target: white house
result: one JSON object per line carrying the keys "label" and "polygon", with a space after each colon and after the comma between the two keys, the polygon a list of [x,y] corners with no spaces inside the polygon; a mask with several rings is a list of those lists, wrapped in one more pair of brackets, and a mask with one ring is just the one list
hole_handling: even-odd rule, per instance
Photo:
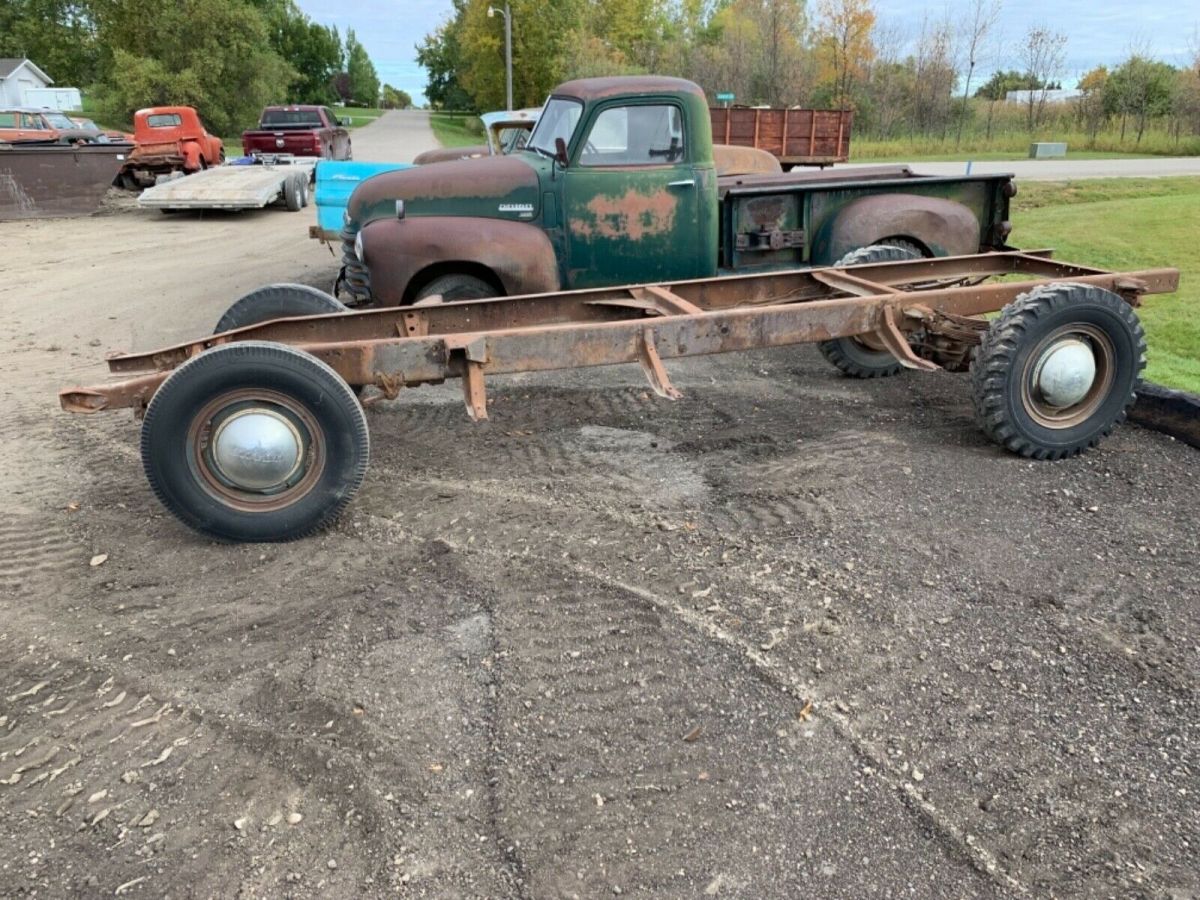
{"label": "white house", "polygon": [[30,60],[19,58],[0,58],[0,106],[20,106],[68,110],[77,110],[81,108],[81,94],[76,87],[54,87],[54,81]]}

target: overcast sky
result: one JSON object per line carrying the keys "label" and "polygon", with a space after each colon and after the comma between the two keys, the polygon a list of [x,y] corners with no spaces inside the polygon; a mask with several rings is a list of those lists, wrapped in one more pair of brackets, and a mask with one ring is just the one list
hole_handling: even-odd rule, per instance
{"label": "overcast sky", "polygon": [[[1195,0],[1005,0],[1001,27],[1011,47],[1032,23],[1042,23],[1068,34],[1067,65],[1063,80],[1069,85],[1083,72],[1098,64],[1119,61],[1134,43],[1148,49],[1151,55],[1178,66],[1187,58],[1188,45],[1200,23],[1200,7]],[[414,46],[447,17],[451,8],[450,0],[298,0],[299,6],[318,23],[337,26],[342,34],[352,27],[376,64],[381,81],[409,92],[419,104],[424,102],[425,73],[416,63]],[[897,23],[916,32],[924,15],[940,17],[947,11],[966,10],[968,1],[942,3],[917,0],[875,0],[881,22]],[[984,73],[996,67],[995,62],[982,65]],[[502,28],[502,20],[496,18],[497,28]]]}

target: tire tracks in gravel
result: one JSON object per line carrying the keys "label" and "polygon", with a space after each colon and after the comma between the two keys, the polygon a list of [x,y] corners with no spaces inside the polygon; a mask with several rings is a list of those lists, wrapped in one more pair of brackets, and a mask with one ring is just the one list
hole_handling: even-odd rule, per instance
{"label": "tire tracks in gravel", "polygon": [[[1029,891],[982,843],[966,834],[885,752],[856,731],[850,718],[838,711],[836,696],[825,696],[814,684],[776,662],[747,639],[732,633],[706,614],[690,609],[647,587],[604,574],[577,560],[542,557],[536,563],[549,566],[575,583],[581,596],[598,589],[623,597],[655,615],[648,622],[644,614],[633,617],[643,621],[643,640],[650,631],[661,631],[661,619],[672,620],[734,657],[742,669],[802,709],[811,702],[813,711],[829,721],[841,739],[920,826],[928,830],[947,851],[996,888],[1024,895]],[[564,628],[564,623],[580,617],[566,616],[551,623],[545,613],[536,613],[512,631],[519,632],[522,627],[539,636],[531,639],[538,664],[534,669],[534,684],[579,693],[599,691],[599,714],[613,716],[616,707],[606,704],[626,693],[631,683],[643,688],[635,679],[621,684],[605,683],[612,673],[630,668],[635,672],[645,672],[647,660],[618,655],[613,662],[599,666],[600,683],[587,684],[580,679],[590,673],[571,668],[571,651],[561,652],[567,644],[584,645],[587,630]],[[461,543],[443,536],[432,539],[488,570],[504,571],[506,584],[514,578],[514,562],[526,569],[534,563],[526,558],[518,559],[475,543]],[[454,483],[442,479],[424,479],[419,480],[438,491],[501,496],[549,510],[579,513],[577,508],[554,499],[521,494],[488,485]],[[394,519],[375,517],[371,517],[402,540],[424,542],[431,540],[396,523]],[[624,605],[610,603],[599,616],[608,621],[629,621]],[[600,751],[594,746],[582,761],[576,758],[582,748],[564,743],[576,767],[595,761]],[[561,751],[548,761],[559,766],[567,763],[568,752]],[[521,702],[535,702],[528,683],[520,682],[524,695]],[[587,512],[612,518],[610,511],[593,508]],[[617,628],[602,640],[625,638]],[[497,616],[509,615],[522,604],[513,602],[506,613],[495,612]],[[653,716],[640,724],[650,728],[658,722]],[[626,516],[616,516],[624,524],[633,524]],[[571,606],[588,606],[587,601],[578,601]],[[672,708],[668,702],[659,711]]]}

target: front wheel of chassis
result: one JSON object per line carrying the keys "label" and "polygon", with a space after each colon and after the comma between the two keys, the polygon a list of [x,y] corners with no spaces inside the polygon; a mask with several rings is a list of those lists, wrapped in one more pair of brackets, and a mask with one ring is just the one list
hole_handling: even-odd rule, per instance
{"label": "front wheel of chassis", "polygon": [[215,538],[238,542],[287,541],[308,535],[330,524],[350,502],[364,478],[369,458],[369,437],[365,414],[351,389],[329,366],[307,353],[276,343],[248,341],[219,346],[188,361],[168,377],[150,401],[141,430],[142,464],[152,489],[166,508],[189,527]]}
{"label": "front wheel of chassis", "polygon": [[1021,456],[1039,459],[1061,459],[1095,446],[1123,420],[1136,397],[1136,391],[1145,362],[1146,340],[1135,311],[1117,295],[1094,285],[1056,283],[1037,286],[1010,303],[989,326],[970,369],[975,412],[982,429],[991,439]]}

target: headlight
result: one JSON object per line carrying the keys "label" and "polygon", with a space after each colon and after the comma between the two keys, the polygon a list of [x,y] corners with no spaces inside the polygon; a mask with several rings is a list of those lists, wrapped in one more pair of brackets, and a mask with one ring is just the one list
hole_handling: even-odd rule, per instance
{"label": "headlight", "polygon": [[356,236],[354,244],[354,251],[356,256],[360,263],[365,263],[363,244],[363,236],[361,230]]}

